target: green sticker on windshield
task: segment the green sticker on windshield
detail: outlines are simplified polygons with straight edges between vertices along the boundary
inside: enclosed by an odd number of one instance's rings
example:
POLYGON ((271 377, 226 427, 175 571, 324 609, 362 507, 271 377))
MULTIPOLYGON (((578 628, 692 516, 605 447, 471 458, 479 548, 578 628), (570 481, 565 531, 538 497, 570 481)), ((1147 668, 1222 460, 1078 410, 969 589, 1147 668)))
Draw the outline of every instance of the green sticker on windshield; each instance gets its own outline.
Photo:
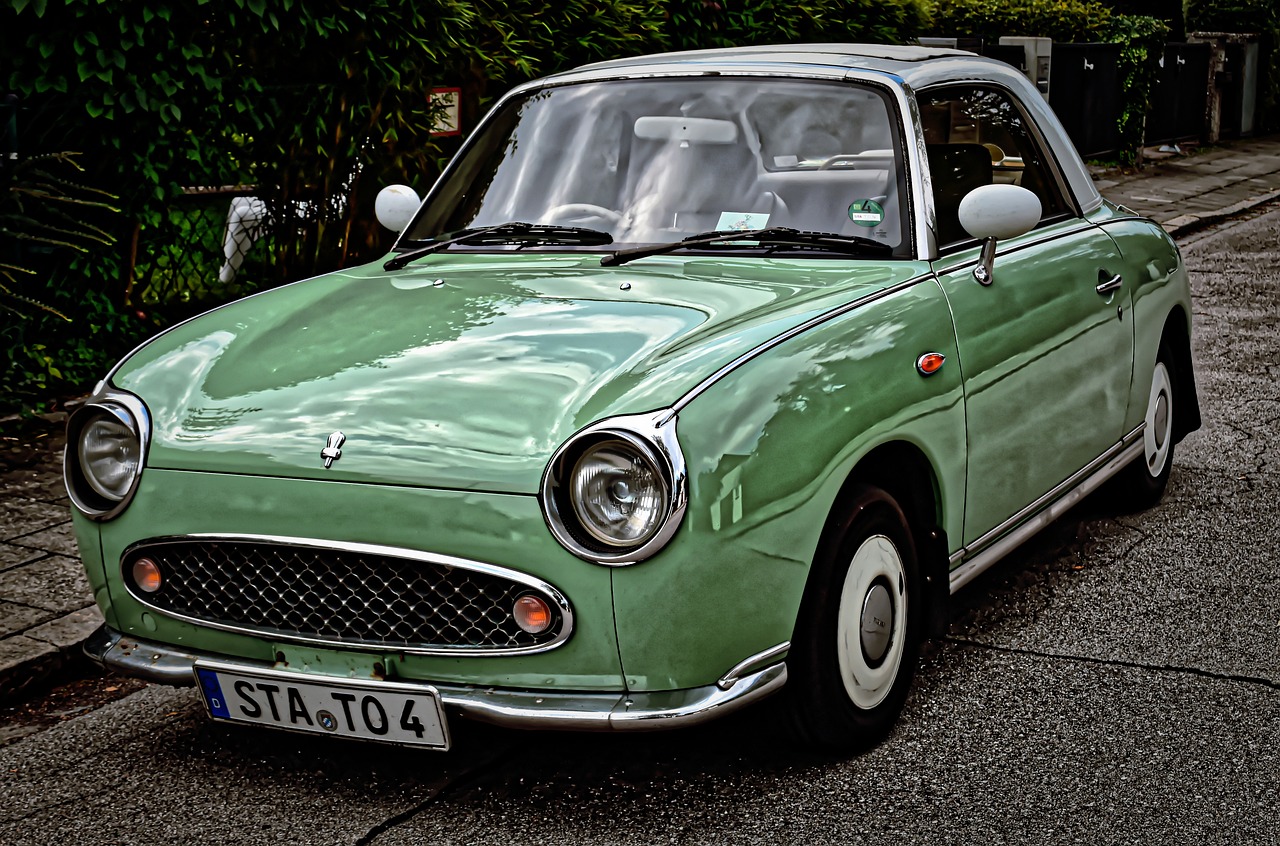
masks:
POLYGON ((848 214, 851 221, 857 225, 870 228, 878 225, 883 222, 885 215, 883 206, 874 200, 866 199, 855 200, 849 207, 848 214))

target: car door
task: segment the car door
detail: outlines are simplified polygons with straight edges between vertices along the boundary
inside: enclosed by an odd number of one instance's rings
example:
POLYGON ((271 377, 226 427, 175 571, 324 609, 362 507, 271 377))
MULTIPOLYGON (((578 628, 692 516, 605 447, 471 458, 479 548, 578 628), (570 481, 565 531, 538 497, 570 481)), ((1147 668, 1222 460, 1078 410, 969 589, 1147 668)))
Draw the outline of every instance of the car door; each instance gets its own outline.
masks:
POLYGON ((937 211, 940 254, 934 268, 951 306, 965 388, 968 459, 964 544, 971 548, 1011 527, 1032 507, 1122 439, 1132 371, 1133 341, 1124 286, 1115 287, 1121 264, 1120 254, 1107 234, 1080 216, 1052 162, 1013 95, 997 87, 968 84, 931 89, 919 95, 937 211), (980 284, 974 276, 981 246, 961 229, 955 212, 963 195, 977 185, 1005 181, 1027 187, 1041 199, 1043 214, 1039 225, 1027 234, 1000 242, 991 285, 980 284))

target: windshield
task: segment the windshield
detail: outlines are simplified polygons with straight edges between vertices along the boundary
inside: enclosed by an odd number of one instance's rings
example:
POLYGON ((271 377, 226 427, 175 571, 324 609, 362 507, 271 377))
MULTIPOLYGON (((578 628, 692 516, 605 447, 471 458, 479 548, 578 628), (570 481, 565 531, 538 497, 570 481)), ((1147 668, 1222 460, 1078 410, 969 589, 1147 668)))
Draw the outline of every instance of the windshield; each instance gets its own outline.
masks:
MULTIPOLYGON (((702 77, 596 82, 542 89, 506 103, 464 150, 462 157, 434 190, 400 245, 407 246, 464 231, 516 221, 547 226, 585 227, 612 235, 612 245, 568 243, 534 244, 533 249, 609 250, 671 241, 707 231, 778 227, 873 239, 901 255, 906 254, 901 147, 888 95, 873 87, 847 83, 739 77, 702 77)), ((488 244, 470 249, 530 249, 526 242, 501 248, 488 244)))

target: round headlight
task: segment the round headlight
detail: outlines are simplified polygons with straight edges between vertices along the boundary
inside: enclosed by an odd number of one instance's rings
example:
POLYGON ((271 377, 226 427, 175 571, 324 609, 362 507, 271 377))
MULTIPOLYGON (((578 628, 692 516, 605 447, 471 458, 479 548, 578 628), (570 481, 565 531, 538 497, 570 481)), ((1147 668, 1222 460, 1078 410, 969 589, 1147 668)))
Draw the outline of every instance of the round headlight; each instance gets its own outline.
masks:
POLYGON ((133 416, 124 408, 111 406, 95 408, 79 428, 76 446, 76 455, 83 480, 94 493, 111 503, 122 502, 132 487, 142 463, 142 445, 133 416))
POLYGON ((80 468, 87 483, 95 493, 112 502, 120 502, 128 493, 139 470, 141 458, 141 447, 136 425, 126 410, 113 408, 109 411, 100 411, 82 426, 77 447, 80 468))
POLYGON ((569 492, 574 514, 581 529, 597 542, 613 548, 639 546, 653 537, 661 528, 669 512, 670 497, 665 479, 651 458, 635 446, 623 440, 607 440, 588 447, 576 461, 570 475, 569 492))

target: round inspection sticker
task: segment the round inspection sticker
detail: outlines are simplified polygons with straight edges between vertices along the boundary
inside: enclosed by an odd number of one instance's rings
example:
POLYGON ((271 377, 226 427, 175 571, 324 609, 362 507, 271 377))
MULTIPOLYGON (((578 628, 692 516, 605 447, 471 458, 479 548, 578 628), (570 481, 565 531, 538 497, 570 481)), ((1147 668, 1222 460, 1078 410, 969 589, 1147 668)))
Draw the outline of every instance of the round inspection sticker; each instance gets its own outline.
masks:
POLYGON ((849 219, 857 225, 870 228, 878 225, 883 222, 885 215, 883 206, 874 200, 866 199, 855 200, 849 207, 848 212, 849 219))

